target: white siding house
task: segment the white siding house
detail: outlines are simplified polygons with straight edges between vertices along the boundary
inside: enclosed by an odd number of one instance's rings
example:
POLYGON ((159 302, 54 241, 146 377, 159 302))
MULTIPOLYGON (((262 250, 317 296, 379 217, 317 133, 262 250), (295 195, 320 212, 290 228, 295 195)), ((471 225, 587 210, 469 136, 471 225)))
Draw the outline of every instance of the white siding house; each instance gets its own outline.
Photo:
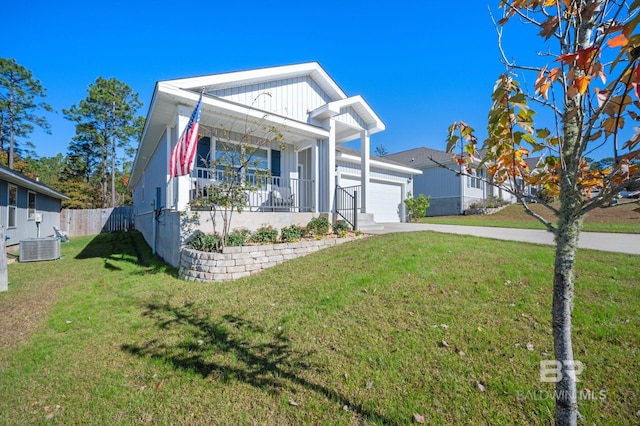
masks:
MULTIPOLYGON (((260 184, 260 189, 247 194, 248 209, 234 216, 232 228, 243 226, 253 230, 267 223, 279 228, 294 223, 305 225, 313 217, 322 214, 336 215, 336 180, 348 163, 352 171, 344 176, 360 186, 358 206, 361 213, 376 213, 382 197, 403 197, 407 191, 407 182, 418 170, 396 164, 392 167, 371 159, 369 155, 342 158, 339 150, 345 142, 359 141, 360 152, 369 153, 371 136, 384 130, 385 125, 361 96, 347 96, 317 62, 157 82, 132 170, 129 186, 133 191, 136 228, 142 231, 149 244, 169 263, 177 266, 180 247, 188 235, 186 224, 179 213, 188 210, 189 203, 205 186, 217 182, 219 170, 213 170, 208 163, 230 149, 252 147, 256 170, 246 169, 247 176, 258 176, 257 170, 268 171, 271 177, 260 184), (170 153, 187 123, 202 92, 200 128, 195 167, 192 174, 170 179, 168 166, 170 153), (273 195, 282 193, 291 194, 286 209, 275 207, 273 195), (281 133, 282 140, 270 139, 273 132, 281 133)), ((398 207, 396 216, 380 211, 382 219, 398 221, 405 217, 398 207)), ((205 218, 199 221, 200 230, 210 231, 205 218)))

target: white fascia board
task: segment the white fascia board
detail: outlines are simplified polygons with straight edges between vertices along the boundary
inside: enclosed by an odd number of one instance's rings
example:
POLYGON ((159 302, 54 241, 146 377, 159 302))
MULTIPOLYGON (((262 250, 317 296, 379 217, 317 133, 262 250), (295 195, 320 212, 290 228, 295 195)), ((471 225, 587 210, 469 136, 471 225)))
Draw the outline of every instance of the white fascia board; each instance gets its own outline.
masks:
MULTIPOLYGON (((407 167, 371 159, 369 164, 373 167, 400 172, 412 175, 421 175, 423 171, 407 167)), ((350 154, 338 153, 336 158, 350 163, 359 164, 361 163, 361 158, 350 154)))
POLYGON ((129 182, 127 186, 130 190, 133 190, 137 184, 138 181, 142 175, 142 173, 137 171, 138 169, 138 162, 143 160, 139 157, 141 153, 140 147, 145 139, 149 127, 151 122, 151 116, 152 112, 155 108, 157 97, 159 83, 156 83, 153 93, 149 108, 145 120, 145 124, 139 142, 139 146, 136 152, 131 170, 131 174, 129 182))
POLYGON ((249 70, 232 72, 164 81, 163 83, 167 83, 185 89, 198 89, 206 87, 219 88, 224 88, 230 85, 245 85, 260 82, 285 79, 300 76, 309 75, 325 89, 332 98, 346 98, 346 95, 317 62, 308 62, 299 64, 271 67, 249 70))
MULTIPOLYGON (((288 131, 295 133, 301 133, 310 137, 322 139, 328 138, 328 130, 297 121, 292 119, 238 103, 213 96, 203 96, 202 107, 203 112, 210 110, 218 114, 223 113, 230 116, 236 116, 243 119, 252 118, 250 119, 265 120, 278 126, 282 126, 281 130, 288 131)), ((171 96, 180 104, 180 98, 190 101, 189 104, 195 106, 200 94, 170 85, 160 83, 160 88, 163 92, 171 96)))
POLYGON ((370 135, 385 130, 386 126, 373 110, 360 95, 351 97, 331 102, 323 106, 318 108, 311 113, 311 117, 320 119, 329 118, 328 114, 331 113, 335 116, 339 113, 341 108, 352 107, 361 117, 367 124, 370 135))

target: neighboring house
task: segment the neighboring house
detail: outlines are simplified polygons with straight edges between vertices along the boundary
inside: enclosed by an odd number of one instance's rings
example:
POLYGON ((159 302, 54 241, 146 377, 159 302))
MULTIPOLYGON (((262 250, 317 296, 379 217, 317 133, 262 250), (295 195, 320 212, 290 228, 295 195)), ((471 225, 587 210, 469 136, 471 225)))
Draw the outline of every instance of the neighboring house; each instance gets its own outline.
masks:
POLYGON ((328 214, 334 220, 338 209, 350 209, 342 201, 336 202, 336 184, 358 185, 357 209, 362 213, 373 214, 375 221, 404 221, 401 198, 410 191, 412 175, 420 172, 412 168, 339 150, 345 142, 359 141, 360 152, 370 152, 370 136, 385 129, 385 125, 361 96, 347 96, 317 62, 157 82, 155 87, 138 151, 133 165, 129 187, 133 192, 135 224, 153 248, 171 265, 178 265, 180 247, 195 227, 206 232, 213 231, 210 213, 197 213, 197 219, 179 215, 187 210, 191 200, 219 179, 223 170, 210 168, 208 163, 243 149, 240 144, 251 146, 254 158, 251 166, 243 170, 243 179, 260 179, 259 189, 247 194, 248 209, 234 216, 231 228, 242 227, 253 229, 269 224, 279 228, 293 223, 306 225, 310 219, 321 214, 328 214), (169 156, 187 123, 201 93, 203 94, 195 169, 191 175, 170 179, 168 171, 169 156), (281 142, 269 138, 274 132, 282 135, 281 142), (381 202, 387 194, 392 195, 391 204, 381 202), (269 179, 258 178, 264 170, 270 173, 269 179))
POLYGON ((60 214, 62 207, 62 200, 70 199, 66 196, 51 188, 10 169, 0 165, 0 224, 5 227, 8 246, 18 244, 23 239, 50 236, 55 235, 53 227, 60 228, 60 214))
POLYGON ((472 204, 493 197, 509 202, 515 202, 515 197, 505 190, 505 186, 494 186, 486 183, 486 167, 480 167, 477 159, 471 166, 471 177, 452 171, 460 169, 450 153, 424 147, 420 147, 398 153, 387 155, 383 158, 423 171, 421 175, 416 176, 413 185, 414 191, 412 196, 416 197, 422 194, 430 197, 430 206, 426 212, 428 216, 454 215, 463 213, 472 204))

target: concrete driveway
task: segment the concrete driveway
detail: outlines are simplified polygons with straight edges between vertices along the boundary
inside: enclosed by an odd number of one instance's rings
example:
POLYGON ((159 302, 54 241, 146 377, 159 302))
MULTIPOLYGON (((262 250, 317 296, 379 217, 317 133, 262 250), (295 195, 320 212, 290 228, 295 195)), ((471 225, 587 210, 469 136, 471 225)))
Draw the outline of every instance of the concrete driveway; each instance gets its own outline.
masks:
MULTIPOLYGON (((468 235, 504 240, 518 241, 549 245, 554 245, 553 235, 549 232, 542 230, 486 227, 455 225, 423 224, 408 223, 382 223, 385 229, 365 231, 370 234, 379 234, 401 232, 430 231, 468 235)), ((599 233, 589 232, 581 232, 578 245, 581 248, 640 255, 640 234, 599 233)))

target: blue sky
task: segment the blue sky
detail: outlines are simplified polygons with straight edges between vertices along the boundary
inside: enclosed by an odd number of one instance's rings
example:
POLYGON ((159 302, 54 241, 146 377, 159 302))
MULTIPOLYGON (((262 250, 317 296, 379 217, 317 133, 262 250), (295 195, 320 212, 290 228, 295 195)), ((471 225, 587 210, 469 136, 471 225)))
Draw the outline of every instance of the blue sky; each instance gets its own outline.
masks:
MULTIPOLYGON (((318 61, 349 96, 361 94, 386 124, 387 130, 372 137, 372 148, 382 144, 391 153, 421 146, 444 150, 448 124, 462 119, 477 129, 482 141, 494 81, 504 69, 499 60, 496 33, 488 13, 488 3, 474 0, 459 2, 451 9, 451 2, 413 1, 378 2, 374 1, 278 2, 233 1, 145 2, 132 0, 107 2, 26 0, 3 4, 3 24, 0 28, 0 57, 11 58, 32 71, 47 89, 47 100, 59 113, 47 115, 53 134, 35 133, 32 139, 40 156, 65 155, 70 140, 75 135, 74 125, 63 117, 62 110, 86 98, 88 86, 99 77, 114 77, 130 85, 145 105, 138 113, 145 116, 156 81, 311 61, 318 61)), ((490 3, 497 15, 497 0, 490 3)))

